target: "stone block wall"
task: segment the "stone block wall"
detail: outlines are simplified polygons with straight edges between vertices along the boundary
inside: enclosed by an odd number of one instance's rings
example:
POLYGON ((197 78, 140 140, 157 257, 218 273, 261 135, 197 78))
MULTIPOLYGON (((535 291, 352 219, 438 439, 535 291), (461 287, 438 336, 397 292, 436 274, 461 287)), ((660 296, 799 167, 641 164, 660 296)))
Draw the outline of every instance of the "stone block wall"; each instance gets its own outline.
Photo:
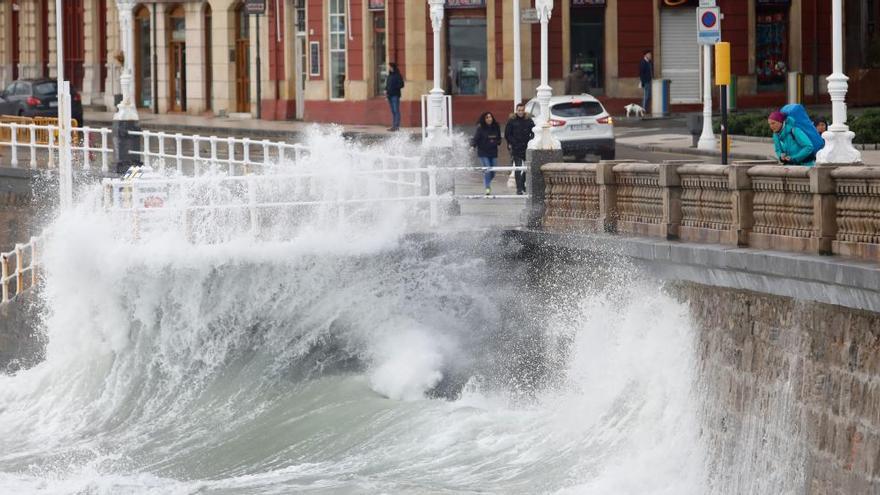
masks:
POLYGON ((710 444, 718 447, 713 453, 720 493, 804 493, 812 495, 880 494, 880 314, 752 292, 678 282, 671 286, 671 291, 690 306, 692 317, 698 328, 702 386, 707 395, 705 417, 710 444), (779 478, 749 479, 748 466, 761 464, 772 466, 779 478), (734 466, 745 471, 733 476, 724 476, 734 466))
POLYGON ((548 163, 539 171, 551 188, 546 191, 546 201, 554 218, 545 218, 545 223, 556 229, 565 226, 558 219, 578 216, 582 204, 599 202, 599 218, 605 231, 694 242, 721 244, 770 250, 852 256, 876 261, 880 259, 880 167, 848 166, 821 166, 809 167, 738 163, 731 165, 714 165, 683 162, 643 163, 612 162, 599 162, 586 168, 583 164, 564 165, 548 163), (561 184, 578 184, 584 181, 590 182, 594 186, 567 188, 561 184))

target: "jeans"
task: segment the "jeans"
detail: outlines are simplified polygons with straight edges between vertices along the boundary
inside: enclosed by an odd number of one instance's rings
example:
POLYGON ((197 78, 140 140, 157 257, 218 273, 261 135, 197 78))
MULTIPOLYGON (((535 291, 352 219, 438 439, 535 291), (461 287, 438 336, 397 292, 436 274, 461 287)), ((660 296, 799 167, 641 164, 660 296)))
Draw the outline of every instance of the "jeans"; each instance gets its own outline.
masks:
POLYGON ((647 114, 651 112, 650 106, 652 97, 652 83, 650 80, 647 84, 643 83, 643 107, 647 114))
MULTIPOLYGON (((517 193, 526 193, 526 171, 514 171, 515 177, 516 187, 517 193)), ((524 159, 522 158, 513 157, 513 165, 516 167, 522 167, 523 165, 524 159)))
POLYGON ((484 186, 487 190, 491 188, 491 183, 495 176, 495 172, 491 168, 497 165, 497 157, 479 157, 480 162, 484 168, 484 186))
POLYGON ((401 117, 400 112, 400 96, 387 96, 388 99, 392 116, 392 128, 399 128, 400 124, 401 117))

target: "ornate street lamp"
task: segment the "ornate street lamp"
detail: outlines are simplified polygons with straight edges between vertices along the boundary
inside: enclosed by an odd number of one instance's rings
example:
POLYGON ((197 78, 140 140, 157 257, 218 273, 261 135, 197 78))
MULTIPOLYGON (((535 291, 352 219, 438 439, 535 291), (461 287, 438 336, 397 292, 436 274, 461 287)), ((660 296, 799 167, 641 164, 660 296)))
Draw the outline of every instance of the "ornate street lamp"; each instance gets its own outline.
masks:
POLYGON ((445 0, 428 0, 433 34, 433 64, 434 86, 430 91, 428 106, 428 125, 427 132, 429 141, 438 144, 440 140, 447 138, 446 126, 443 118, 444 92, 442 88, 440 57, 440 36, 443 25, 444 16, 445 0))
POLYGON ((535 8, 541 24, 541 83, 537 89, 537 97, 542 111, 536 120, 536 126, 534 130, 535 136, 529 144, 529 148, 546 150, 561 149, 561 143, 551 135, 549 118, 550 100, 552 96, 552 90, 548 80, 548 25, 551 17, 553 6, 553 0, 535 0, 535 8))
POLYGON ((847 110, 845 99, 848 89, 848 77, 843 73, 842 0, 833 0, 832 11, 833 73, 827 77, 829 94, 832 101, 832 124, 823 135, 825 142, 824 148, 817 153, 817 163, 848 164, 858 163, 862 162, 861 153, 853 147, 852 142, 854 135, 846 124, 847 116, 847 110))
MULTIPOLYGON (((132 0, 116 0, 119 19, 119 29, 123 55, 123 68, 120 80, 122 99, 113 120, 122 121, 138 121, 138 115, 134 101, 133 86, 134 82, 132 74, 132 63, 134 55, 132 17, 133 19, 133 9, 136 2, 132 0)), ((150 27, 156 30, 156 25, 150 27)))

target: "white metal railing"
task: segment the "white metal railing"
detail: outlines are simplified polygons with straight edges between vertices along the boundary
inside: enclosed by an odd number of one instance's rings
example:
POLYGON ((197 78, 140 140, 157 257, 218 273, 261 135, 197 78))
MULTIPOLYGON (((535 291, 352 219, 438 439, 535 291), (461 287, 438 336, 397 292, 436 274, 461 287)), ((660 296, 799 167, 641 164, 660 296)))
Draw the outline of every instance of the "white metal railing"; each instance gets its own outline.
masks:
MULTIPOLYGON (((30 168, 55 168, 58 163, 58 126, 54 125, 22 124, 16 123, 0 123, 0 152, 9 155, 8 165, 17 169, 24 163, 30 168)), ((110 145, 110 137, 112 130, 107 128, 75 127, 71 131, 73 159, 74 166, 87 171, 98 164, 103 172, 109 172, 113 151, 110 145)))
POLYGON ((46 233, 36 237, 32 237, 27 244, 16 244, 12 251, 0 253, 0 285, 2 285, 2 302, 5 303, 10 301, 20 294, 36 286, 38 279, 38 268, 40 264, 37 247, 41 246, 46 233))
POLYGON ((176 217, 187 230, 187 237, 191 238, 189 231, 193 226, 192 214, 231 211, 247 212, 250 232, 255 236, 260 235, 263 213, 266 209, 281 210, 316 208, 319 215, 336 214, 341 221, 350 213, 355 214, 358 206, 396 202, 427 203, 431 225, 436 225, 439 219, 439 197, 437 186, 438 169, 434 167, 402 169, 385 169, 381 168, 351 171, 345 180, 321 170, 306 170, 280 174, 214 175, 169 177, 143 171, 151 170, 145 167, 133 171, 123 179, 105 179, 103 200, 105 211, 128 214, 136 238, 140 236, 142 228, 150 217, 176 217))
MULTIPOLYGON (((443 111, 442 119, 443 125, 447 130, 448 133, 451 137, 453 130, 452 99, 452 95, 444 95, 443 98, 442 113, 443 111)), ((428 136, 428 106, 430 103, 431 94, 423 94, 421 97, 421 116, 422 138, 424 141, 428 136)))
MULTIPOLYGON (((134 153, 141 156, 143 165, 163 173, 169 166, 181 174, 198 176, 203 172, 202 168, 220 168, 230 175, 250 174, 257 168, 263 169, 301 164, 312 152, 310 147, 302 144, 244 138, 190 135, 143 130, 130 132, 142 139, 142 150, 134 153)), ((380 160, 386 163, 386 168, 401 168, 418 166, 420 158, 385 154, 373 154, 366 152, 348 150, 350 157, 359 161, 369 161, 380 160)))

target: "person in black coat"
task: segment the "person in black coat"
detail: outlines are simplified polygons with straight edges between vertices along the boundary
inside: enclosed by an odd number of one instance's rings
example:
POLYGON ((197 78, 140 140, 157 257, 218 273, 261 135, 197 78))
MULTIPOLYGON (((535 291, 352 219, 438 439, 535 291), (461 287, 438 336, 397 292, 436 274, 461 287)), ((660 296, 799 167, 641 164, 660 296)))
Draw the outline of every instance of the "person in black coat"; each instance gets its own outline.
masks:
POLYGON ((494 178, 495 174, 493 167, 497 166, 498 148, 502 139, 500 126, 499 125, 491 112, 485 112, 480 116, 475 133, 471 141, 471 146, 476 148, 479 159, 484 168, 484 184, 487 196, 491 194, 491 182, 494 178))
POLYGON ((402 91, 401 91, 404 86, 404 80, 398 68, 397 64, 393 62, 389 64, 389 72, 386 81, 386 96, 388 100, 392 116, 392 126, 387 130, 392 131, 399 131, 401 117, 400 112, 400 102, 402 91))
POLYGON ((653 73, 654 69, 651 50, 646 50, 640 62, 639 73, 640 85, 643 89, 643 107, 645 111, 649 111, 652 97, 652 87, 653 73))
MULTIPOLYGON (((533 129, 535 125, 533 120, 530 115, 525 112, 525 104, 519 103, 515 107, 515 112, 510 118, 505 126, 504 137, 507 142, 507 147, 510 152, 514 166, 518 167, 522 167, 525 159, 528 144, 534 137, 533 129)), ((515 175, 517 194, 522 196, 526 191, 526 173, 523 171, 516 171, 515 175)))

